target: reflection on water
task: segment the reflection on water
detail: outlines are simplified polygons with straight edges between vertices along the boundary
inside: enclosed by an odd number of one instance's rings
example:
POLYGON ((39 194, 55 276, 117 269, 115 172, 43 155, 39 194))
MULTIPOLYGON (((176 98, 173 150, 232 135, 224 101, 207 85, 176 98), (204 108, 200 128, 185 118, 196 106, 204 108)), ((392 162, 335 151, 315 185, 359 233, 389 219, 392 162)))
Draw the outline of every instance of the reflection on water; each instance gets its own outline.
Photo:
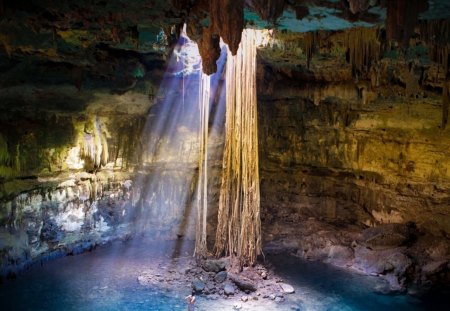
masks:
MULTIPOLYGON (((146 243, 134 240, 125 243, 121 242, 77 256, 61 258, 33 268, 19 276, 16 280, 5 282, 0 285, 1 310, 181 310, 187 309, 183 298, 190 292, 190 281, 186 280, 170 290, 163 285, 157 288, 142 287, 137 281, 138 276, 157 260, 176 269, 184 269, 183 261, 191 261, 192 244, 188 244, 176 257, 180 259, 172 261, 174 243, 146 243)), ((292 284, 297 289, 295 294, 286 296, 286 302, 277 303, 261 297, 256 301, 241 303, 243 310, 407 310, 411 311, 426 310, 448 310, 436 297, 424 301, 408 296, 396 296, 380 295, 373 292, 373 288, 379 283, 378 279, 350 273, 318 263, 305 262, 293 257, 283 256, 270 256, 266 259, 272 263, 277 273, 288 283, 292 284)), ((240 296, 224 300, 211 300, 200 296, 197 304, 198 310, 232 310, 240 296)))

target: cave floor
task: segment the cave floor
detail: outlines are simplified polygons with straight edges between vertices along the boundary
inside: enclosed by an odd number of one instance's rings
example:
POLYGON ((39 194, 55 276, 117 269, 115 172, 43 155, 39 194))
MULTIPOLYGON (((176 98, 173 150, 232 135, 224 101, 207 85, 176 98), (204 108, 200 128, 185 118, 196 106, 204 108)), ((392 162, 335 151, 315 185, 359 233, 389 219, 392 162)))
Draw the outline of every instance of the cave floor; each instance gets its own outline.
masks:
MULTIPOLYGON (((6 281, 0 284, 0 299, 3 310, 187 310, 187 305, 183 298, 190 294, 193 279, 206 273, 195 265, 192 255, 192 244, 187 244, 168 242, 144 242, 138 238, 125 242, 117 242, 80 255, 61 258, 35 266, 24 272, 15 279, 6 281)), ((268 255, 261 266, 268 270, 268 279, 273 283, 283 282, 293 286, 296 293, 288 294, 270 293, 270 286, 258 284, 258 291, 254 293, 237 292, 231 296, 220 295, 224 291, 219 291, 227 282, 216 284, 209 295, 197 295, 196 310, 397 310, 445 310, 445 295, 419 298, 406 295, 384 295, 376 293, 376 288, 383 285, 379 278, 364 276, 316 262, 308 262, 286 255, 268 255)))

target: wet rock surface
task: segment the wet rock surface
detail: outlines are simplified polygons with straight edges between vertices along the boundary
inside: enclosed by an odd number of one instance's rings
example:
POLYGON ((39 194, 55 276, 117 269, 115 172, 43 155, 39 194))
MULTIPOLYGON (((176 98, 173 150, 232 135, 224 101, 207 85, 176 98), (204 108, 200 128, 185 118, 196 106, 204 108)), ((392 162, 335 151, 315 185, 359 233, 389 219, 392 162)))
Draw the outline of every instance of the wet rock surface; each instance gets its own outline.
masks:
POLYGON ((171 290, 189 287, 194 293, 209 300, 231 299, 236 301, 233 306, 234 309, 246 308, 246 305, 263 305, 265 300, 270 300, 276 303, 281 303, 285 300, 284 295, 294 294, 295 290, 293 286, 282 282, 282 279, 276 276, 272 268, 259 264, 253 267, 244 267, 243 271, 236 273, 230 273, 224 270, 217 272, 208 271, 205 267, 209 268, 211 263, 215 264, 230 262, 229 258, 217 259, 209 259, 201 261, 197 261, 191 257, 175 257, 165 262, 159 259, 147 265, 147 269, 140 272, 137 281, 143 286, 151 288, 156 287, 171 290))
POLYGON ((315 261, 322 261, 336 266, 358 271, 368 275, 373 275, 387 280, 388 284, 381 291, 385 293, 400 292, 405 292, 410 288, 421 286, 426 290, 427 284, 436 283, 449 283, 448 265, 450 258, 450 252, 443 246, 448 244, 445 238, 420 233, 417 229, 409 224, 388 224, 364 230, 353 226, 346 227, 327 224, 311 219, 299 222, 302 229, 299 231, 291 232, 284 237, 267 243, 265 249, 265 253, 279 253, 288 252, 304 259, 315 261), (373 237, 383 236, 376 244, 375 248, 372 243, 373 237), (394 232, 403 238, 391 239, 394 232), (436 254, 431 250, 440 248, 442 250, 436 254), (404 238, 414 233, 414 239, 404 238))
POLYGON ((219 260, 209 259, 207 261, 206 259, 202 265, 202 267, 203 269, 208 272, 219 272, 225 270, 226 268, 227 263, 223 260, 219 260))

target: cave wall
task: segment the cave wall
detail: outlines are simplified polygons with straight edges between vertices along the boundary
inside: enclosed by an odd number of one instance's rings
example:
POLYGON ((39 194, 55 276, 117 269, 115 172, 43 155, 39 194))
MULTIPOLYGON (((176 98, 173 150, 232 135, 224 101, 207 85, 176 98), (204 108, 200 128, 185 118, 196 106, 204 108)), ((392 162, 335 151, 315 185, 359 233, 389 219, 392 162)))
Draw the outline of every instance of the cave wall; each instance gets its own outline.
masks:
MULTIPOLYGON (((312 59, 310 70, 305 67, 306 59, 301 59, 302 65, 268 63, 261 57, 258 64, 258 97, 262 224, 265 246, 291 250, 299 256, 359 269, 367 273, 386 274, 382 267, 395 266, 403 279, 415 260, 422 268, 431 265, 431 276, 448 261, 450 250, 447 238, 449 231, 449 128, 442 129, 441 97, 435 92, 411 91, 414 87, 408 86, 408 64, 386 65, 380 76, 390 75, 390 79, 368 92, 370 81, 354 82, 351 65, 312 59), (419 245, 406 251, 403 245, 419 232, 428 236, 419 245)), ((29 84, 9 87, 0 96, 4 98, 1 117, 3 164, 1 188, 1 273, 6 275, 37 261, 82 251, 113 240, 124 239, 144 233, 153 238, 165 239, 194 238, 195 178, 197 171, 198 148, 193 109, 174 120, 175 111, 165 109, 165 98, 180 96, 181 89, 164 89, 158 93, 153 80, 143 78, 134 89, 121 94, 93 85, 80 91, 72 85, 38 86, 29 84), (164 126, 158 126, 158 120, 173 120, 164 126), (172 124, 173 135, 167 135, 168 124, 172 124)), ((210 140, 209 217, 208 235, 214 238, 221 167, 222 128, 212 129, 210 140)), ((402 288, 403 281, 396 276, 391 283, 394 289, 402 288)), ((186 108, 197 104, 194 97, 186 108)))
MULTIPOLYGON (((142 235, 156 239, 193 239, 195 227, 195 182, 198 172, 197 101, 195 96, 187 97, 181 106, 181 78, 173 77, 158 90, 151 79, 144 79, 132 90, 121 95, 93 83, 79 91, 72 85, 40 85, 29 83, 5 88, 1 94, 0 115, 1 150, 0 167, 0 276, 11 275, 31 264, 59 256, 78 253, 112 241, 142 235)), ((222 143, 221 129, 212 127, 209 145, 210 183, 210 205, 217 206, 222 143)), ((213 225, 216 213, 212 210, 211 217, 213 225)))
MULTIPOLYGON (((305 259, 322 261, 337 266, 384 278, 388 285, 379 289, 382 293, 407 291, 413 284, 425 287, 438 283, 447 284, 450 277, 450 248, 449 237, 450 211, 450 148, 449 129, 442 121, 448 112, 443 107, 441 92, 445 82, 437 67, 416 65, 416 69, 406 60, 384 58, 378 65, 378 72, 373 71, 358 79, 345 59, 330 59, 324 53, 312 59, 309 69, 305 55, 300 55, 297 65, 281 60, 274 60, 277 49, 260 52, 258 76, 258 98, 261 190, 261 214, 265 252, 288 252, 305 259), (424 70, 428 76, 419 83, 424 70)), ((294 45, 289 51, 296 54, 299 47, 294 45)))
POLYGON ((394 223, 413 223, 437 235, 447 235, 449 231, 450 144, 448 127, 444 121, 449 117, 442 93, 446 88, 445 66, 430 62, 426 43, 416 38, 415 45, 403 50, 394 48, 382 49, 374 56, 373 46, 381 43, 375 38, 380 35, 376 29, 354 29, 343 32, 317 32, 312 39, 306 34, 275 33, 272 43, 258 50, 258 101, 260 142, 262 207, 265 217, 276 220, 280 213, 295 218, 314 217, 325 220, 346 221, 363 227, 394 223))
POLYGON ((264 207, 273 219, 286 208, 299 215, 330 219, 339 219, 372 226, 379 224, 413 222, 438 234, 450 232, 449 221, 450 142, 448 129, 441 129, 441 98, 389 98, 377 100, 365 105, 359 97, 356 86, 341 84, 314 87, 320 99, 314 103, 314 94, 310 96, 311 90, 299 90, 290 93, 288 98, 281 97, 267 98, 259 101, 260 117, 260 146, 262 181, 262 192, 264 196, 264 207))

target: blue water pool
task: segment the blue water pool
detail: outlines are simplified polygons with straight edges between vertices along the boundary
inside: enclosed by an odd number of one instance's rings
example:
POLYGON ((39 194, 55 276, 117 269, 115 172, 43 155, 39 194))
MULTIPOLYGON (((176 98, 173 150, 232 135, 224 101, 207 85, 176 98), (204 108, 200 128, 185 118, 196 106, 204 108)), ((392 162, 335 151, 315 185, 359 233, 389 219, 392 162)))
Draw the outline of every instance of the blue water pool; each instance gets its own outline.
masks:
MULTIPOLYGON (((181 248, 174 254, 174 244, 146 243, 135 241, 116 243, 81 255, 62 258, 36 266, 21 274, 17 279, 4 282, 0 286, 1 310, 162 310, 187 310, 184 298, 190 291, 190 280, 185 280, 169 290, 162 281, 160 286, 143 286, 137 282, 137 277, 151 265, 173 265, 173 269, 183 269, 183 261, 191 260, 191 244, 181 248), (173 258, 178 258, 174 264, 173 258)), ((279 304, 261 297, 258 301, 241 303, 238 296, 223 300, 212 300, 206 297, 198 297, 197 310, 232 310, 236 302, 240 302, 242 310, 392 310, 400 311, 405 310, 411 311, 428 310, 448 310, 443 296, 428 297, 420 299, 402 295, 393 296, 377 294, 373 290, 379 280, 375 278, 363 276, 327 266, 319 263, 306 262, 286 255, 282 256, 270 256, 266 259, 273 264, 275 271, 282 279, 295 287, 297 293, 285 296, 285 301, 279 304)))

